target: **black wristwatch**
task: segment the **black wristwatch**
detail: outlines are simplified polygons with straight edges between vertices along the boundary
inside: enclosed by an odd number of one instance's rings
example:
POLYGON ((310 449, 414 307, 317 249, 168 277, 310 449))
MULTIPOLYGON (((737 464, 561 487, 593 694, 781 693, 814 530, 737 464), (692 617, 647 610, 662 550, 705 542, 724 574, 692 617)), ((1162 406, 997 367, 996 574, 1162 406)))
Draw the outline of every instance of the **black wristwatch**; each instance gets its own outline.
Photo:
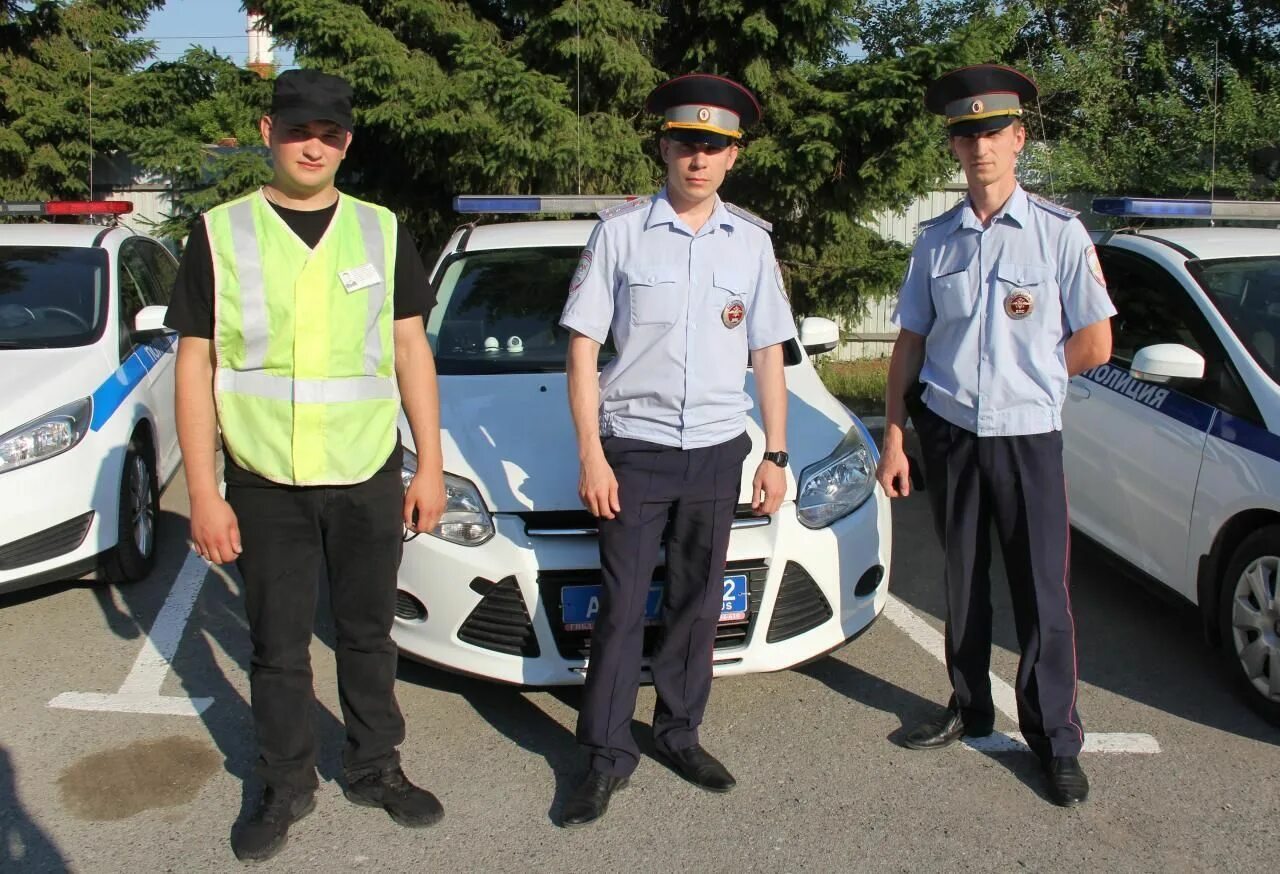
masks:
POLYGON ((774 463, 780 467, 784 468, 788 465, 789 455, 787 451, 777 451, 775 452, 765 452, 763 458, 774 463))

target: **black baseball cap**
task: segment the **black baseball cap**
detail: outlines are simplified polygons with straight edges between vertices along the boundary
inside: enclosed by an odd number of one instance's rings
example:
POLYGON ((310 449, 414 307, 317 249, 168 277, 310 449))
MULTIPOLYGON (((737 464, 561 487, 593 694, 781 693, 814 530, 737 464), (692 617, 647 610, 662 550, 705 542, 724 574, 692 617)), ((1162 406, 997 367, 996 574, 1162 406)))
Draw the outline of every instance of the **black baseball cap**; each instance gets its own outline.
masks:
POLYGON ((314 121, 330 121, 349 131, 353 129, 352 108, 352 88, 346 80, 337 76, 310 69, 292 69, 284 72, 275 79, 270 114, 276 121, 286 124, 304 124, 314 121))

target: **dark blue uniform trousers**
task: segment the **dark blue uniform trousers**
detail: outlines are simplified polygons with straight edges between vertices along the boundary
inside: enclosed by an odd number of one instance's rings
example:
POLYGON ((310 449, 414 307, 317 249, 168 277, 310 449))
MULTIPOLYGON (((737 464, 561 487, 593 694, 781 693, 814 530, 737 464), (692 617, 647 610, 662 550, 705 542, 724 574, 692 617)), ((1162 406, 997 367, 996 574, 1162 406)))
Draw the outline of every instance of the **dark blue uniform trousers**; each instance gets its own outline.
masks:
POLYGON ((621 512, 598 523, 603 582, 600 608, 593 629, 585 689, 576 736, 590 753, 590 767, 609 775, 628 776, 638 764, 639 751, 631 730, 641 670, 646 601, 666 529, 670 528, 666 544, 666 583, 662 611, 662 633, 650 665, 658 697, 653 720, 654 740, 660 751, 680 750, 698 743, 698 732, 710 692, 714 643, 723 595, 723 573, 743 463, 751 444, 746 434, 712 447, 684 450, 626 438, 606 437, 602 445, 618 481, 621 512))
POLYGON ((992 634, 989 567, 991 559, 990 533, 993 521, 1006 567, 1021 656, 1015 687, 1020 728, 1029 746, 1041 757, 1078 755, 1085 735, 1076 707, 1077 671, 1074 622, 1069 593, 1069 521, 1060 432, 1004 437, 980 437, 926 410, 913 416, 922 445, 927 488, 934 522, 944 555, 944 578, 947 601, 946 643, 947 667, 954 691, 952 704, 959 708, 968 727, 991 727, 994 717, 989 671, 992 634))

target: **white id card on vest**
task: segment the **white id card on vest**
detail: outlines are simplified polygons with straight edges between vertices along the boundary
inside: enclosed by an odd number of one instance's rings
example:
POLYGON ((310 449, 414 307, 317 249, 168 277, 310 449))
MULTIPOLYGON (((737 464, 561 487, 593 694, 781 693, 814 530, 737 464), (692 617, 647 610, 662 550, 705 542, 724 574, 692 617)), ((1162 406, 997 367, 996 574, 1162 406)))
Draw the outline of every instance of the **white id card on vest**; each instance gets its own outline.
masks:
POLYGON ((379 284, 383 281, 376 268, 370 262, 360 266, 339 272, 339 278, 347 292, 350 293, 379 284))

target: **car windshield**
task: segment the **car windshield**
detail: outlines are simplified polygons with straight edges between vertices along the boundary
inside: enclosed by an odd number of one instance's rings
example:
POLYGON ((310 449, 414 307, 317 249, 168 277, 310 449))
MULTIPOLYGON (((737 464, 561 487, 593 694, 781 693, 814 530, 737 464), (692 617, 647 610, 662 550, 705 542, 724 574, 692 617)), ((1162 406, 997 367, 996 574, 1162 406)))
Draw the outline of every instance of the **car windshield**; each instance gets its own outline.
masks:
POLYGON ((1203 261, 1194 266, 1194 275, 1248 352, 1274 382, 1280 383, 1280 257, 1203 261))
POLYGON ((106 252, 100 249, 24 246, 0 246, 0 349, 83 346, 91 343, 97 336, 105 315, 105 296, 108 263, 106 252))
MULTIPOLYGON (((531 373, 564 372, 570 333, 558 324, 581 249, 574 247, 556 247, 481 251, 457 256, 446 263, 437 285, 437 300, 426 327, 440 374, 531 373)), ((601 350, 601 365, 612 357, 611 345, 601 350)))

